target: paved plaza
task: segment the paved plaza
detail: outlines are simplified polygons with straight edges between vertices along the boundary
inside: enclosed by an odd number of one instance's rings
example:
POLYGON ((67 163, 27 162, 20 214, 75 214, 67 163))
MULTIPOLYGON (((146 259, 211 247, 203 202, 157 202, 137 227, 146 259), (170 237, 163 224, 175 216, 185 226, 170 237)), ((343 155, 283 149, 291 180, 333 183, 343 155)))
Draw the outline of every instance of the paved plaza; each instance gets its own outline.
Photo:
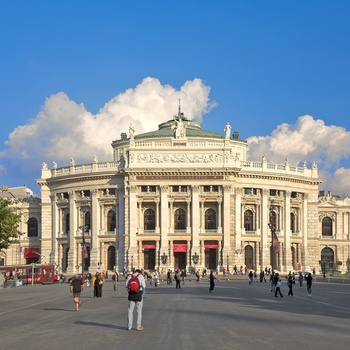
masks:
POLYGON ((181 289, 176 289, 174 284, 169 286, 164 282, 157 287, 148 286, 143 312, 143 321, 144 331, 126 331, 127 295, 123 281, 119 282, 118 290, 114 293, 111 280, 104 283, 102 299, 93 298, 93 288, 86 288, 82 294, 82 306, 78 312, 74 312, 74 307, 67 283, 56 285, 39 285, 15 288, 0 289, 0 318, 1 326, 0 349, 44 350, 49 349, 179 349, 303 349, 348 349, 350 342, 350 284, 317 282, 313 286, 313 297, 307 295, 305 283, 302 289, 296 283, 293 297, 287 296, 287 288, 285 280, 282 286, 283 298, 276 298, 270 290, 269 283, 255 283, 248 285, 248 279, 234 276, 227 280, 216 281, 214 293, 209 293, 209 284, 206 279, 199 282, 187 281, 181 289))

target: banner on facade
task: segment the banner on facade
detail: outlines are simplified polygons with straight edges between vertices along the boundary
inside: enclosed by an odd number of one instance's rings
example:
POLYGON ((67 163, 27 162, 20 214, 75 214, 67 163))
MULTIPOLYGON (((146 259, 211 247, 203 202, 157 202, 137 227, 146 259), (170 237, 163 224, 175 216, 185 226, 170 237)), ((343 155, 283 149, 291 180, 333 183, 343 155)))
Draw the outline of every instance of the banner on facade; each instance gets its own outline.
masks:
POLYGON ((29 247, 24 249, 24 257, 25 259, 38 258, 40 257, 40 248, 36 247, 35 248, 33 247, 29 248, 29 247))
POLYGON ((218 244, 204 244, 204 248, 207 249, 217 249, 218 248, 218 244))
POLYGON ((187 245, 186 243, 184 244, 173 244, 173 251, 176 252, 187 252, 187 245))
POLYGON ((156 249, 156 244, 143 244, 142 247, 142 249, 156 249))
POLYGON ((273 248, 274 254, 279 254, 279 243, 277 235, 274 232, 273 237, 273 248))

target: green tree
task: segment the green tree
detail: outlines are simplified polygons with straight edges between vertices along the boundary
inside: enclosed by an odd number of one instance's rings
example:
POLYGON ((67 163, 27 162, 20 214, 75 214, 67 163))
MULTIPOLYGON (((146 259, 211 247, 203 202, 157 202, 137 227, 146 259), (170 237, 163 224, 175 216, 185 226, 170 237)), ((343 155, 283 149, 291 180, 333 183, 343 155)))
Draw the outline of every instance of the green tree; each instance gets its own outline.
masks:
POLYGON ((0 251, 5 250, 12 244, 18 243, 19 241, 18 239, 21 234, 18 230, 19 223, 21 219, 21 215, 16 214, 16 208, 13 207, 14 202, 8 199, 0 198, 0 251))

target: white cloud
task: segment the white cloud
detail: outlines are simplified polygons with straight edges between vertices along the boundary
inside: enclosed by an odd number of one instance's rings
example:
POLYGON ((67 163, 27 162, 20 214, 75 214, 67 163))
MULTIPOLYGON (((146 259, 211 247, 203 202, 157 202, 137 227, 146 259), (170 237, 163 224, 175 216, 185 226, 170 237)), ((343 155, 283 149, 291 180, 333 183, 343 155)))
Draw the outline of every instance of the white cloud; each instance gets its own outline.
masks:
POLYGON ((2 157, 17 159, 23 168, 30 166, 30 168, 36 167, 38 173, 41 168, 41 162, 46 161, 50 168, 53 160, 60 166, 68 165, 70 158, 74 158, 77 163, 91 162, 93 155, 97 155, 100 161, 112 159, 111 141, 119 139, 122 132, 128 132, 130 121, 135 125, 136 134, 157 129, 159 124, 172 118, 177 112, 179 103, 178 99, 181 98, 181 108, 187 117, 201 122, 202 114, 207 112, 213 106, 209 101, 210 87, 205 85, 200 79, 189 80, 178 90, 169 85, 162 85, 158 79, 147 77, 138 86, 121 93, 105 104, 96 115, 89 113, 82 104, 78 104, 70 99, 65 93, 61 92, 47 98, 41 112, 26 125, 17 127, 9 136, 6 150, 0 153, 2 157))
POLYGON ((248 158, 252 160, 260 160, 265 153, 268 162, 283 163, 287 157, 291 165, 297 165, 306 160, 309 165, 314 161, 319 166, 320 172, 324 178, 324 182, 321 187, 338 193, 341 188, 340 183, 342 183, 343 187, 341 194, 346 191, 350 192, 350 182, 345 182, 346 175, 350 170, 344 168, 333 173, 340 164, 349 157, 350 143, 350 132, 347 132, 345 128, 332 125, 328 126, 321 120, 316 120, 308 114, 299 118, 295 125, 286 124, 286 123, 280 125, 268 136, 256 136, 248 138, 249 149, 248 158), (334 181, 333 177, 338 177, 341 182, 334 181))

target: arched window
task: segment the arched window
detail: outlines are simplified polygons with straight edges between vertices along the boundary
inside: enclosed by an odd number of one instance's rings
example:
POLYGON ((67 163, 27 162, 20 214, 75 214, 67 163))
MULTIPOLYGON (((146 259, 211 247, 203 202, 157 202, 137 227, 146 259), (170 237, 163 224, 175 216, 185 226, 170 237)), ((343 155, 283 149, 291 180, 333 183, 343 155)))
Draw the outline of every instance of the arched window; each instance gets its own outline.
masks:
POLYGON ((254 231, 253 218, 253 212, 250 210, 246 210, 244 213, 244 227, 246 231, 254 231))
POLYGON ((186 228, 186 214, 185 210, 181 209, 177 209, 175 212, 174 217, 174 226, 175 230, 185 230, 186 228))
POLYGON ((292 233, 296 233, 297 232, 296 223, 296 217, 294 213, 290 213, 290 229, 292 233))
POLYGON ((274 224, 277 231, 278 229, 278 225, 276 212, 272 211, 270 211, 269 216, 269 222, 270 224, 274 224))
POLYGON ((322 236, 331 236, 333 235, 332 230, 332 222, 331 218, 327 217, 324 217, 322 221, 322 236))
POLYGON ((107 231, 115 231, 116 227, 116 214, 114 210, 109 210, 107 216, 107 231))
POLYGON ((248 245, 244 248, 245 254, 245 264, 249 270, 254 268, 254 254, 253 247, 249 245, 248 245))
POLYGON ((30 218, 27 223, 27 233, 28 237, 38 237, 38 223, 37 219, 33 218, 30 218))
POLYGON ((154 210, 149 208, 150 209, 145 210, 144 215, 144 230, 155 230, 155 214, 154 210))
POLYGON ((213 230, 218 228, 217 227, 216 213, 214 209, 210 208, 205 211, 205 229, 209 230, 213 230))
POLYGON ((86 212, 85 215, 85 220, 84 225, 85 231, 83 232, 89 232, 91 227, 91 216, 90 212, 86 212))
POLYGON ((70 216, 68 212, 65 217, 65 233, 68 234, 70 230, 70 216))

